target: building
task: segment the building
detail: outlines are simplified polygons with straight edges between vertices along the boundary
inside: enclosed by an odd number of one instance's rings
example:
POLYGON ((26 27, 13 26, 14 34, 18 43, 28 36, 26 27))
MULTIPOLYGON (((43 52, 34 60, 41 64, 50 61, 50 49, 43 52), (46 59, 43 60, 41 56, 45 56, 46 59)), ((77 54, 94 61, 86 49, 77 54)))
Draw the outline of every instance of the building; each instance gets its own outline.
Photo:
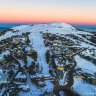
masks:
POLYGON ((26 75, 21 73, 20 71, 15 78, 15 82, 26 82, 27 80, 27 79, 26 75))
POLYGON ((57 69, 63 71, 64 71, 64 66, 57 66, 57 69))
POLYGON ((87 77, 87 82, 91 84, 96 85, 96 78, 89 77, 88 79, 87 77))

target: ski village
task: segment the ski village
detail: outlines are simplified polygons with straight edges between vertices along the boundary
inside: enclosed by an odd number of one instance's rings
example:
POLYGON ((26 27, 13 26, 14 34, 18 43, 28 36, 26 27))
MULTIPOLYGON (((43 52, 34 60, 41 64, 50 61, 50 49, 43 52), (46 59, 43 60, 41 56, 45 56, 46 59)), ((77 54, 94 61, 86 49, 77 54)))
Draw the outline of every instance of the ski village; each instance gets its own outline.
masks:
POLYGON ((36 24, 22 25, 18 26, 2 31, 0 31, 0 96, 96 96, 96 32, 86 32, 82 30, 77 29, 68 24, 64 23, 51 23, 47 24, 36 24))

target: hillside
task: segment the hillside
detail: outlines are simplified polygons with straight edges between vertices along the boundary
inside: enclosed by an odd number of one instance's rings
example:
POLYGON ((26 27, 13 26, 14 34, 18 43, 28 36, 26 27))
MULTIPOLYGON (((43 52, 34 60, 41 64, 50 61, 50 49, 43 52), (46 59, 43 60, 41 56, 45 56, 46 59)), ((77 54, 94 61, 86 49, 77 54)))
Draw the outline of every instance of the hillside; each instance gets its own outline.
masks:
POLYGON ((11 28, 9 30, 3 31, 0 34, 0 89, 1 91, 0 96, 12 96, 54 96, 54 94, 57 96, 86 96, 90 95, 91 96, 95 96, 96 94, 96 33, 80 31, 68 24, 64 23, 50 23, 48 24, 38 24, 22 25, 11 28))

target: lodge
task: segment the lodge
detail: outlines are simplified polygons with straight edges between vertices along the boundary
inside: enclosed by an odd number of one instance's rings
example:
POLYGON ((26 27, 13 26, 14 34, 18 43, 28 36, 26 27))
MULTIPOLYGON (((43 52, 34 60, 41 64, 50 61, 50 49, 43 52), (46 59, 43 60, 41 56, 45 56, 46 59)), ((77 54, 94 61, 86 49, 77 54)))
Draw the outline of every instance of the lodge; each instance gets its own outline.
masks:
POLYGON ((23 83, 27 81, 27 79, 26 75, 21 73, 20 71, 15 78, 15 80, 13 81, 18 82, 22 82, 23 83))

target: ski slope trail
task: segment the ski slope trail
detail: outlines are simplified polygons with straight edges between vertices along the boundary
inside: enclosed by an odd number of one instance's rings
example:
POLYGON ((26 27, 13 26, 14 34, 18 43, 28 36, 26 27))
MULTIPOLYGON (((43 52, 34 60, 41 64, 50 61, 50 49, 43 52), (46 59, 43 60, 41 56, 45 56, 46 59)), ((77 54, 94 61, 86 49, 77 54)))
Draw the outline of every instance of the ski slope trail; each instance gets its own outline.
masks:
POLYGON ((29 38, 31 42, 31 44, 33 48, 37 53, 38 57, 37 58, 37 64, 38 62, 40 67, 41 65, 42 70, 42 74, 49 74, 49 67, 47 63, 46 62, 46 58, 45 57, 47 56, 45 56, 47 49, 44 44, 44 39, 43 41, 42 34, 39 32, 32 32, 29 37, 29 38))

